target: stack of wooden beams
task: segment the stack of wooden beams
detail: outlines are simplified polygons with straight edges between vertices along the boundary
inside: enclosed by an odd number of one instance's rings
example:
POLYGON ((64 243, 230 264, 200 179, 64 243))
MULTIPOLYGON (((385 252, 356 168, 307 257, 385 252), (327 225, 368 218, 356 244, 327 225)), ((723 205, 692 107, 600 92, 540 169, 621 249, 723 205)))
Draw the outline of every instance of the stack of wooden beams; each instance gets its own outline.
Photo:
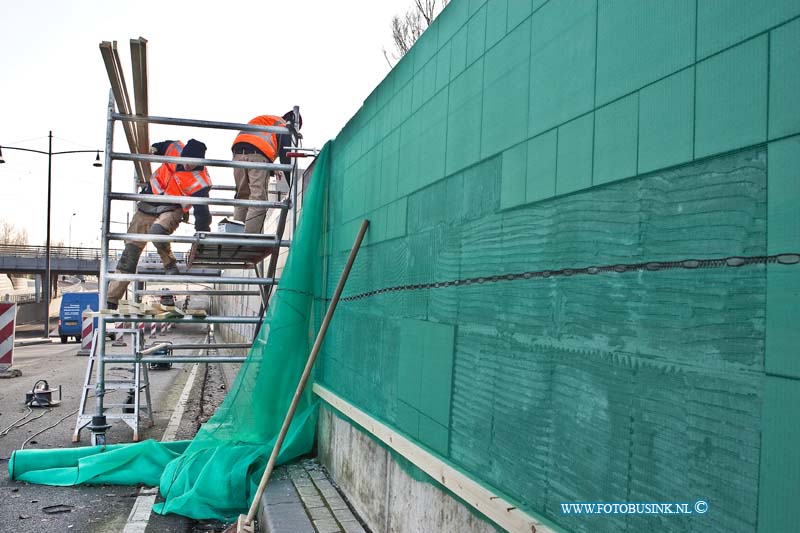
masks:
MULTIPOLYGON (((105 41, 100 43, 100 49, 107 72, 118 112, 127 115, 148 116, 148 85, 146 39, 141 37, 130 41, 135 107, 135 113, 132 109, 129 94, 117 48, 117 41, 109 42, 105 41)), ((143 122, 135 122, 123 121, 122 124, 131 153, 147 154, 150 146, 148 124, 143 122)), ((147 182, 151 175, 151 166, 149 162, 133 162, 139 182, 143 184, 147 182)))

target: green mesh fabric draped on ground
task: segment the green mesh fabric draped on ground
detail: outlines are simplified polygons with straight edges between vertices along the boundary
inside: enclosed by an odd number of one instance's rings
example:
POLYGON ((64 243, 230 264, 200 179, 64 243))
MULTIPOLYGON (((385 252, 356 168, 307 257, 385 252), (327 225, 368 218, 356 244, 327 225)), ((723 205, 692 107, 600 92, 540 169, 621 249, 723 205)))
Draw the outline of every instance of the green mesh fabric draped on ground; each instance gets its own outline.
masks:
MULTIPOLYGON (((54 450, 27 450, 14 452, 8 465, 11 479, 34 483, 59 486, 102 483, 159 485, 165 501, 155 507, 156 512, 179 514, 195 518, 230 520, 246 510, 251 501, 305 364, 315 332, 313 291, 321 278, 319 262, 325 185, 327 180, 328 147, 320 155, 304 198, 303 213, 281 281, 259 335, 224 402, 191 442, 160 443, 152 440, 134 444, 54 450)), ((310 451, 313 442, 317 408, 307 387, 278 459, 279 464, 310 451)))

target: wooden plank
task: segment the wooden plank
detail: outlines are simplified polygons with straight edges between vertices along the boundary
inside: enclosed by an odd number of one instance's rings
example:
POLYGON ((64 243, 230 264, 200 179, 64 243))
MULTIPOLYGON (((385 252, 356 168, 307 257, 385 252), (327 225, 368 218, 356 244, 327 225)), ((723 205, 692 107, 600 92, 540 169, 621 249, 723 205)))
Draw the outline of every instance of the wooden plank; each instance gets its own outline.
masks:
MULTIPOLYGON (((123 114, 132 114, 130 102, 121 68, 121 63, 118 56, 115 42, 102 41, 99 45, 108 76, 114 98, 119 112, 123 114)), ((131 152, 135 152, 137 145, 136 132, 131 122, 122 122, 123 129, 131 152)), ((134 162, 134 166, 141 183, 144 183, 143 179, 144 173, 141 163, 134 162)))
MULTIPOLYGON (((114 40, 112 47, 112 53, 125 103, 126 111, 127 114, 133 114, 133 110, 125 79, 124 74, 116 44, 114 40)), ((132 153, 136 153, 139 145, 138 134, 136 127, 131 123, 127 122, 128 128, 132 131, 132 135, 135 143, 129 146, 132 153)), ((134 162, 134 163, 140 183, 146 183, 144 167, 142 162, 134 162)))
MULTIPOLYGON (((148 83, 147 52, 146 48, 147 40, 140 36, 138 39, 130 39, 130 45, 132 66, 134 94, 135 112, 136 116, 147 116, 149 112, 148 109, 148 83)), ((149 124, 145 122, 137 122, 135 126, 137 130, 138 153, 144 154, 148 153, 150 144, 149 139, 149 124)), ((150 162, 143 162, 142 166, 146 179, 150 178, 152 171, 150 162)))
POLYGON ((499 525, 510 532, 542 533, 555 531, 543 523, 542 519, 521 511, 497 492, 490 490, 485 486, 472 479, 392 429, 324 387, 315 383, 312 388, 314 393, 333 407, 351 419, 395 451, 432 477, 454 494, 499 525))

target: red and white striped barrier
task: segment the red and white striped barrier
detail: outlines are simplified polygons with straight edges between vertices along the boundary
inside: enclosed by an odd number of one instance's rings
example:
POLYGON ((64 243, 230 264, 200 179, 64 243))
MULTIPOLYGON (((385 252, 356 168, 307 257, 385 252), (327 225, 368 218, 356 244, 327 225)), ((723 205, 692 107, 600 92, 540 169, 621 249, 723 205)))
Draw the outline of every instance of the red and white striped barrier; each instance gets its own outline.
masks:
MULTIPOLYGON (((118 331, 114 335, 114 340, 111 345, 117 347, 122 346, 127 346, 124 340, 124 334, 118 331)), ((125 327, 125 323, 117 322, 114 329, 119 330, 125 327)))
POLYGON ((92 313, 91 309, 87 306, 82 315, 81 347, 82 348, 78 351, 78 355, 89 355, 92 348, 94 329, 94 317, 90 314, 92 313))
POLYGON ((160 326, 160 336, 165 336, 171 325, 170 323, 161 323, 160 326))
POLYGON ((14 339, 16 315, 17 307, 15 302, 0 302, 0 372, 5 372, 8 368, 12 366, 13 360, 14 339))
POLYGON ((158 325, 156 322, 152 322, 150 328, 150 337, 156 337, 157 333, 158 325))

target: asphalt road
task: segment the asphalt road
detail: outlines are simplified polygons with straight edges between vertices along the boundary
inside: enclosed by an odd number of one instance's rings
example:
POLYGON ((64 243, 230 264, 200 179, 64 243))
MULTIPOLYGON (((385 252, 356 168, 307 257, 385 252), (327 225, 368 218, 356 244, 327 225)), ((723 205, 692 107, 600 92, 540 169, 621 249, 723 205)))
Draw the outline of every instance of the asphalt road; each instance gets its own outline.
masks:
MULTIPOLYGON (((8 428, 7 434, 0 436, 0 508, 0 531, 31 532, 55 531, 117 532, 122 530, 138 493, 138 487, 104 486, 54 487, 10 481, 7 470, 8 460, 12 451, 21 447, 26 440, 25 449, 49 449, 89 445, 89 433, 84 429, 79 444, 70 442, 77 418, 73 412, 78 409, 88 358, 75 355, 81 345, 54 343, 15 347, 13 367, 22 371, 22 377, 0 380, 0 434, 8 428), (31 412, 24 404, 26 392, 40 379, 46 380, 51 388, 62 387, 62 403, 50 409, 36 409, 31 412), (49 514, 43 508, 58 504, 65 505, 68 512, 49 514), (55 426, 38 435, 34 435, 51 425, 55 426)), ((191 364, 176 364, 169 370, 150 370, 150 379, 155 425, 149 428, 143 420, 142 438, 160 439, 187 378, 191 364)), ((157 338, 183 343, 200 343, 205 338, 205 325, 180 325, 166 336, 157 338)), ((158 524, 152 524, 146 531, 191 531, 194 526, 189 519, 174 517, 153 517, 158 524)), ((110 421, 113 425, 108 434, 108 443, 131 442, 132 430, 119 421, 110 421)), ((111 365, 107 369, 107 378, 130 376, 130 365, 111 365)), ((108 402, 125 401, 125 390, 107 394, 108 402)), ((195 428, 181 432, 184 438, 191 437, 195 428)))

